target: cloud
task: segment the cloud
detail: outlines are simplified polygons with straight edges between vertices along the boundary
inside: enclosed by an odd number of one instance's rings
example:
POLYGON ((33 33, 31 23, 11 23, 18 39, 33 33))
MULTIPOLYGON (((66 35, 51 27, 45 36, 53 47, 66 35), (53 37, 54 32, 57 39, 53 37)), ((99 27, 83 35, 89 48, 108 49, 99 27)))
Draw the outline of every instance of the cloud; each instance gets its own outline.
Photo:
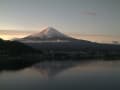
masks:
POLYGON ((83 11, 82 10, 81 15, 87 15, 92 16, 96 16, 97 13, 94 11, 83 11))

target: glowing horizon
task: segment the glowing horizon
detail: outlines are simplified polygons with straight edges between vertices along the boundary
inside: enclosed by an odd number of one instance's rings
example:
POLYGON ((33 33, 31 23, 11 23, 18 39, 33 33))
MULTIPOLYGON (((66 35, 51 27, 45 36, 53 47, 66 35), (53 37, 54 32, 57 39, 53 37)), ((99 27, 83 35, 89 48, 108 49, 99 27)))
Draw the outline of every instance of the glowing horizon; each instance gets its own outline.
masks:
MULTIPOLYGON (((62 32, 65 34, 70 36, 74 38, 80 39, 87 40, 95 42, 106 43, 112 43, 112 41, 116 41, 120 42, 120 36, 115 36, 107 35, 93 34, 82 34, 75 32, 62 32)), ((27 36, 36 32, 40 32, 42 30, 37 31, 39 30, 34 31, 30 30, 32 31, 22 31, 8 30, 3 30, 1 31, 0 32, 0 38, 4 39, 5 40, 10 40, 16 38, 22 38, 27 36)))

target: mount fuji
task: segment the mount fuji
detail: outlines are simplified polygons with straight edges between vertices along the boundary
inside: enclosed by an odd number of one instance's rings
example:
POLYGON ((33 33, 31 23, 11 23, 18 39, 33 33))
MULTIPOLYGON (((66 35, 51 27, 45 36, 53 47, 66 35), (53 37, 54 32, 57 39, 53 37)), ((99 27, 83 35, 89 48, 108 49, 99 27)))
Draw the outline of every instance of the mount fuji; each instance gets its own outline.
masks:
POLYGON ((26 44, 27 45, 34 47, 33 48, 42 49, 46 49, 47 48, 52 49, 56 49, 69 48, 67 49, 72 48, 70 49, 74 48, 78 49, 78 47, 86 46, 90 46, 96 43, 91 42, 86 40, 76 39, 64 34, 65 33, 62 33, 55 29, 51 27, 48 27, 44 29, 37 33, 33 34, 30 35, 20 39, 16 39, 15 41, 21 42, 26 44))
POLYGON ((40 41, 44 41, 42 42, 46 41, 47 43, 47 41, 50 42, 50 41, 53 42, 53 41, 56 42, 63 42, 74 41, 78 39, 75 39, 64 34, 55 29, 55 28, 52 27, 48 27, 42 30, 42 31, 28 36, 21 39, 23 41, 32 41, 30 42, 35 41, 33 42, 38 41, 39 42, 40 41))
POLYGON ((33 34, 30 35, 26 37, 20 39, 14 40, 23 43, 31 47, 36 50, 40 50, 43 51, 43 55, 46 60, 52 60, 50 59, 57 60, 66 60, 83 59, 108 59, 114 58, 112 59, 119 59, 120 54, 119 54, 120 49, 120 45, 105 44, 94 42, 89 41, 85 40, 77 39, 70 37, 66 35, 51 27, 47 27, 40 32, 33 34))

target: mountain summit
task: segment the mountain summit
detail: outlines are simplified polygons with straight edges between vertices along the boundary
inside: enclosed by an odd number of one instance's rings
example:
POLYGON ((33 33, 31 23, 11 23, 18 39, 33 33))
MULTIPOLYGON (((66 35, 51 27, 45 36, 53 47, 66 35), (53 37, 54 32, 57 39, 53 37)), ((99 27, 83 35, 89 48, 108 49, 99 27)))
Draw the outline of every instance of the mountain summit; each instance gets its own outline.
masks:
POLYGON ((75 40, 75 39, 64 34, 60 32, 52 27, 48 27, 42 30, 42 31, 28 36, 21 39, 24 40, 37 41, 68 41, 75 40))
POLYGON ((46 39, 44 38, 48 39, 56 37, 60 37, 58 38, 63 37, 67 37, 67 36, 55 29, 51 27, 48 27, 44 29, 40 32, 29 36, 32 37, 37 37, 42 39, 46 39))

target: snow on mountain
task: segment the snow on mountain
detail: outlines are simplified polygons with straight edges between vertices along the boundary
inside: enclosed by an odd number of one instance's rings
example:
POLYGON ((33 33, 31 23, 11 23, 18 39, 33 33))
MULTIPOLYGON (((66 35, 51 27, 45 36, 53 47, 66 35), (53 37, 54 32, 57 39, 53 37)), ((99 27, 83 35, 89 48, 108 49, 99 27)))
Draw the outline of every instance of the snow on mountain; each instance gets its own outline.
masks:
POLYGON ((68 37, 55 29, 51 27, 48 27, 44 29, 40 32, 29 36, 27 37, 31 37, 35 38, 33 37, 44 38, 42 39, 46 38, 59 37, 68 37))
POLYGON ((66 35, 51 27, 48 27, 42 30, 42 31, 28 36, 21 39, 26 41, 28 40, 31 41, 68 41, 75 40, 75 39, 66 35))

